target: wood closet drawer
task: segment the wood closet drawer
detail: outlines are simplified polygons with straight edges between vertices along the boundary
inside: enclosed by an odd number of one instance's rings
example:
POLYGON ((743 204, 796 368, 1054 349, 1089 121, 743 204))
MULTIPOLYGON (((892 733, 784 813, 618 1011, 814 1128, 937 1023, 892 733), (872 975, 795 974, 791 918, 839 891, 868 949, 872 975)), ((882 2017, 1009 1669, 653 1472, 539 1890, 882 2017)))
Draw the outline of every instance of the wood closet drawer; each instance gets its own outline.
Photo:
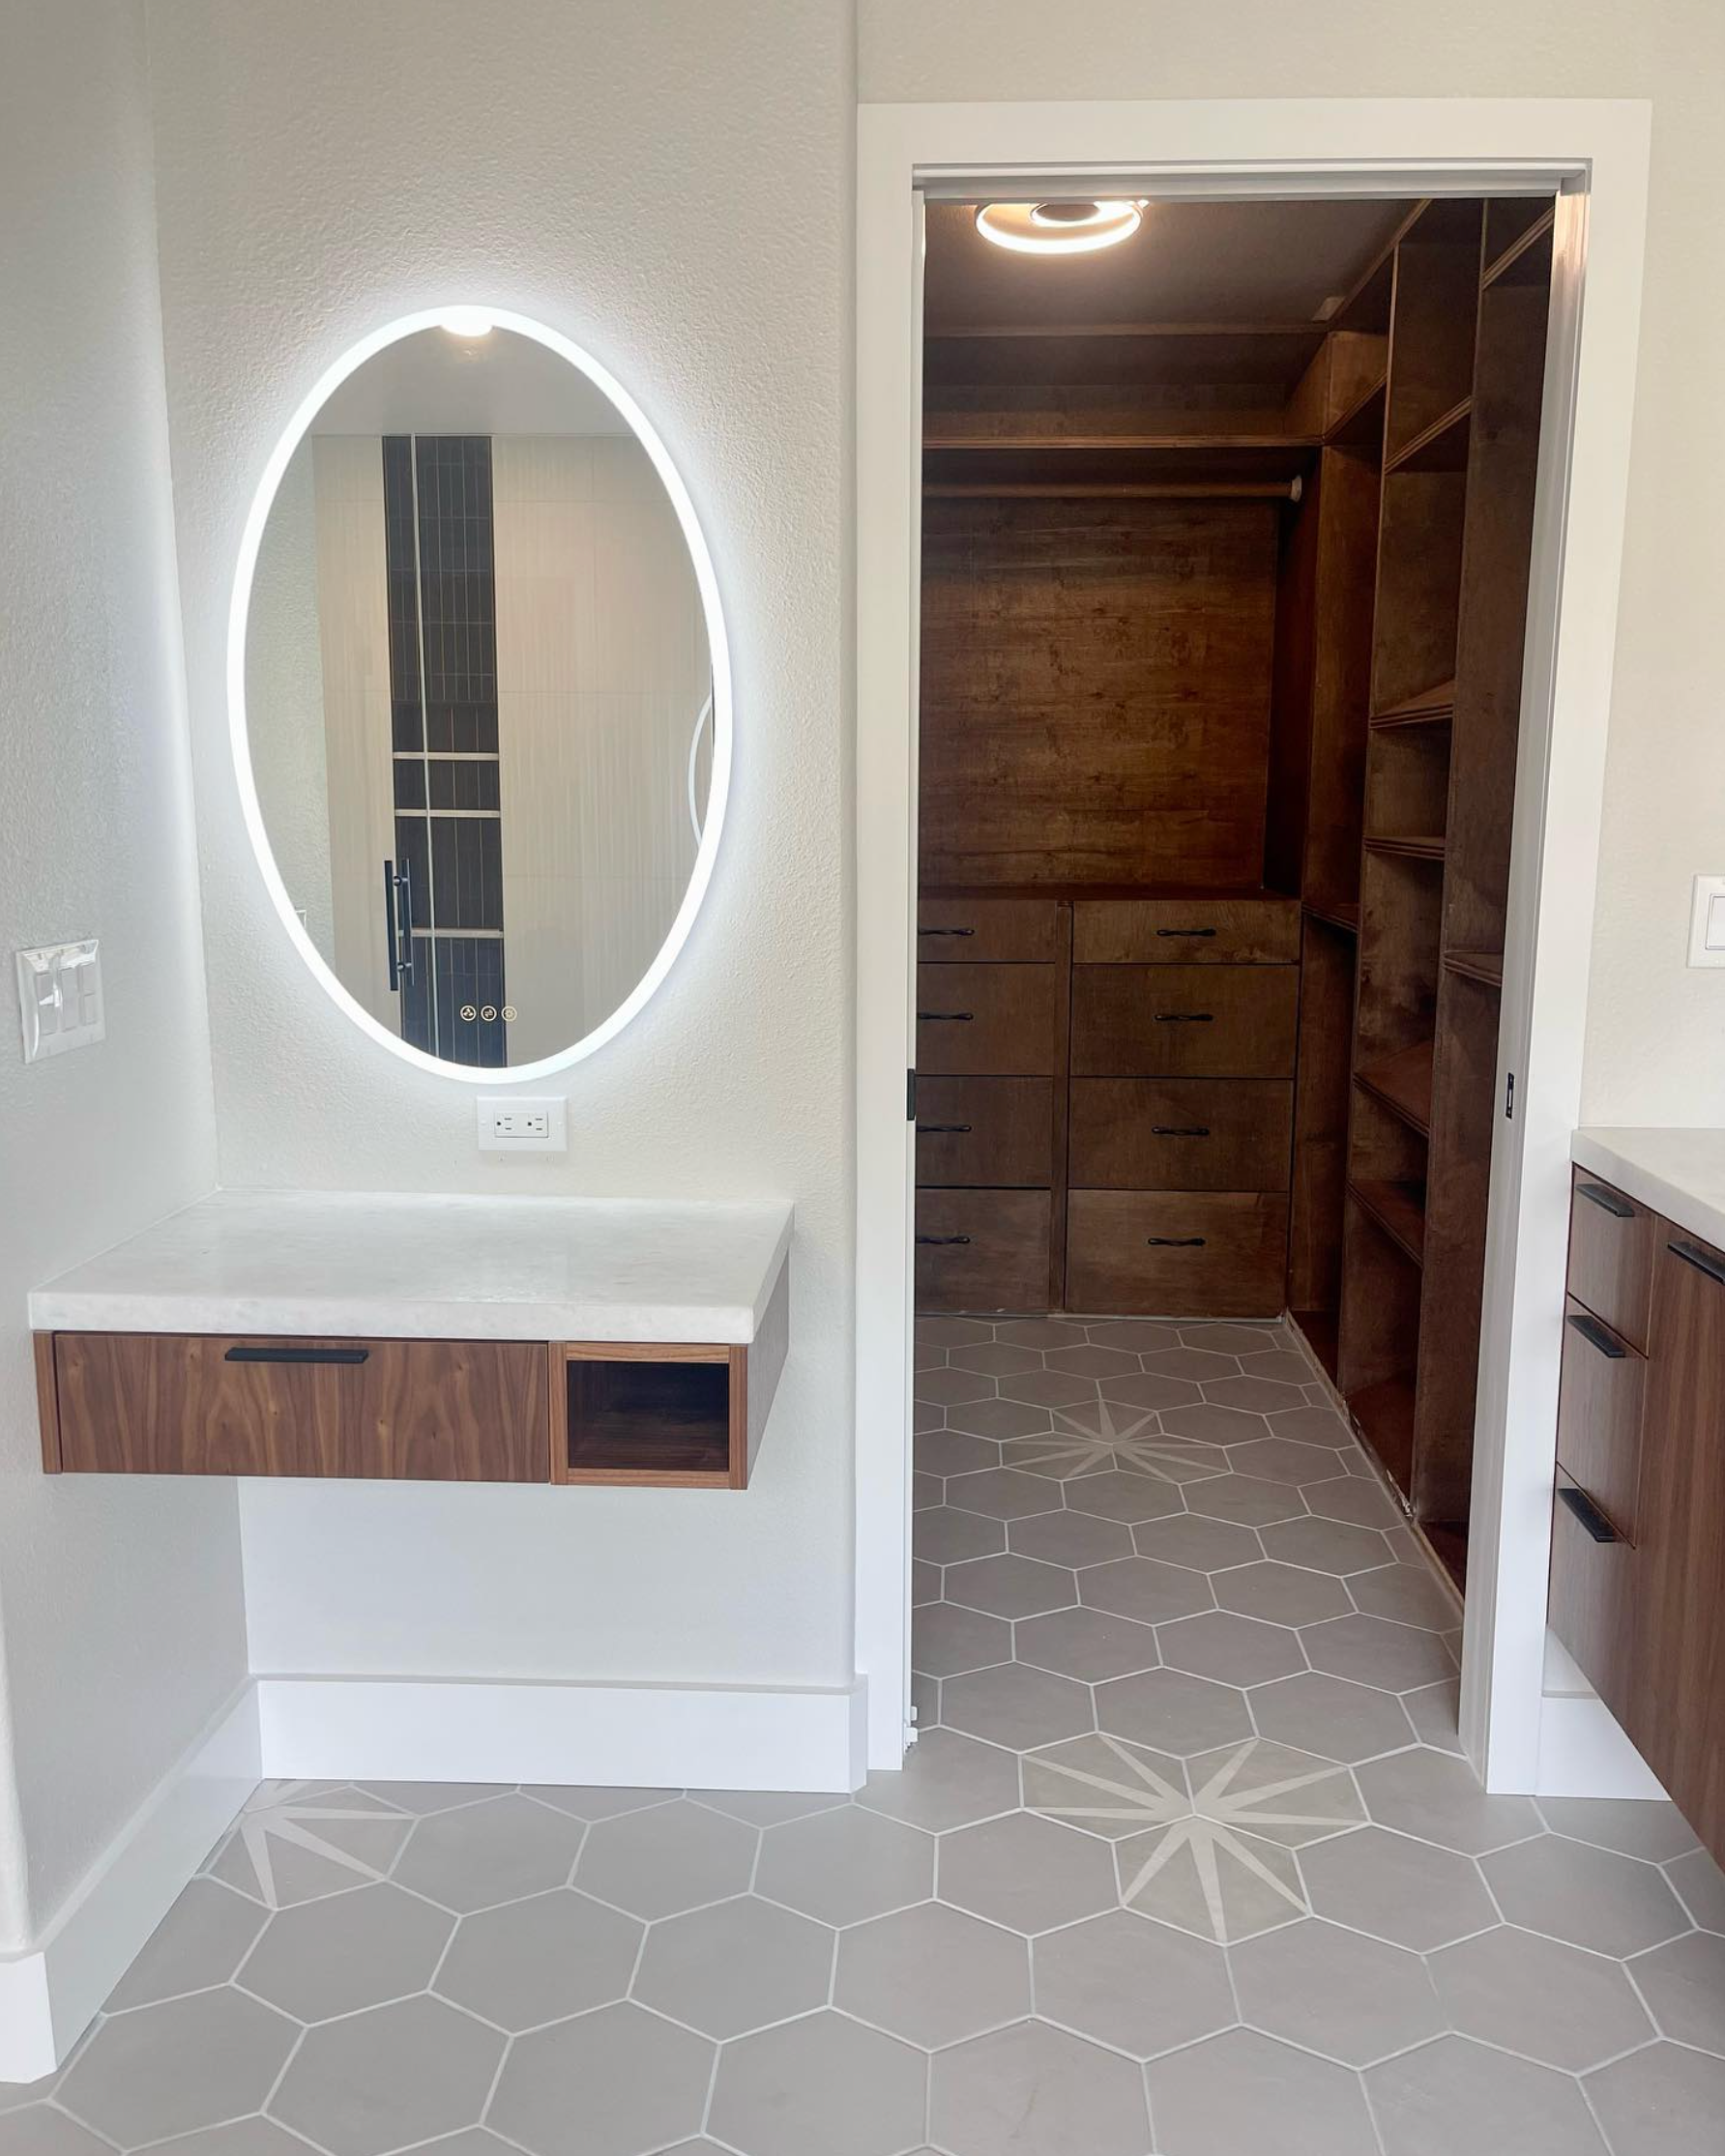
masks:
POLYGON ((1288 1202, 1281 1194, 1228 1192, 1127 1192, 1074 1188, 1067 1199, 1067 1307, 1078 1312, 1240 1317, 1279 1317, 1284 1301, 1288 1202))
POLYGON ((1069 1180, 1080 1186, 1122 1189, 1276 1191, 1288 1188, 1294 1086, 1282 1080, 1086 1078, 1073 1081, 1070 1091, 1069 1180))
POLYGON ((1005 964, 918 965, 917 1053, 919 1074, 986 1074, 1053 1076, 1058 1066, 1057 1043, 1064 970, 1051 965, 1005 964))
POLYGON ((1044 1311, 1050 1304, 1051 1195, 1048 1191, 923 1189, 918 1193, 916 1210, 915 1290, 918 1308, 926 1311, 1044 1311))
POLYGON ((1074 1076, 1160 1075, 1284 1078, 1293 1076, 1300 970, 1293 966, 1155 966, 1119 964, 1075 966, 1072 976, 1071 1066, 1074 1076))
POLYGON ((1650 1303, 1657 1216, 1598 1178, 1577 1169, 1573 1177, 1566 1291, 1633 1346, 1644 1351, 1648 1346, 1650 1303))
POLYGON ((1642 1355, 1571 1297, 1566 1303, 1560 1395, 1557 1457, 1560 1465, 1627 1542, 1637 1540, 1637 1506, 1646 1366, 1642 1355))
POLYGON ((1299 959, 1300 918, 1298 906, 1286 899, 1195 899, 1185 900, 1077 900, 1073 910, 1073 954, 1075 963, 1187 964, 1191 963, 1293 964, 1299 959))
POLYGON ((52 1340, 61 1469, 70 1471, 513 1481, 548 1481, 548 1349, 537 1343, 93 1333, 58 1333, 52 1340))
POLYGON ((1054 1131, 1054 1085, 1050 1079, 1006 1077, 919 1077, 916 1092, 916 1169, 918 1185, 1050 1187, 1053 1178, 1054 1131))
POLYGON ((924 897, 918 907, 918 957, 921 963, 989 963, 1011 962, 1053 963, 1064 957, 1061 903, 1053 900, 924 897))
POLYGON ((1623 1539, 1600 1539, 1590 1529, 1590 1506, 1572 1478, 1560 1472, 1554 1501, 1548 1623, 1613 1714, 1638 1743, 1637 1725, 1643 1706, 1637 1675, 1636 1608, 1641 1569, 1637 1552, 1623 1539))

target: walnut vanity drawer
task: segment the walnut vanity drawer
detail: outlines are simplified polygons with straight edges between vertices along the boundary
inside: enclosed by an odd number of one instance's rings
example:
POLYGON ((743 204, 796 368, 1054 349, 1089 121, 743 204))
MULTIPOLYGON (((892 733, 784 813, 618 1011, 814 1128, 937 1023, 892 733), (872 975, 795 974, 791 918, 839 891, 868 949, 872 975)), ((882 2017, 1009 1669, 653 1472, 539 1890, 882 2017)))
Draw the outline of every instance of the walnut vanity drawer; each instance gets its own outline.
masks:
POLYGON ((1187 964, 1191 963, 1293 964, 1299 960, 1300 914, 1294 902, 1280 899, 1192 899, 1186 900, 1079 900, 1073 908, 1073 954, 1075 963, 1187 964))
POLYGON ((548 1480, 548 1350, 542 1343, 58 1332, 52 1336, 51 1375, 61 1470, 72 1471, 542 1482, 548 1480))
POLYGON ((1657 1216, 1598 1178, 1577 1169, 1573 1176, 1566 1292, 1634 1347, 1646 1352, 1649 1334, 1649 1315, 1657 1216))
POLYGON ((1079 1186, 1115 1189, 1277 1191, 1289 1187, 1294 1086, 1285 1080, 1086 1078, 1073 1081, 1070 1091, 1069 1180, 1079 1186))
POLYGON ((1548 1626, 1568 1650, 1604 1704, 1636 1741, 1643 1704, 1638 1677, 1637 1609, 1644 1565, 1631 1544, 1616 1535, 1570 1476, 1559 1472, 1554 1501, 1548 1612, 1548 1626))
POLYGON ((918 956, 921 963, 1055 963, 1064 958, 1063 908, 1059 901, 1035 899, 976 899, 930 897, 920 899, 918 910, 918 956))
POLYGON ((1053 1076, 1057 1068, 1061 992, 1065 970, 1049 964, 919 964, 917 979, 917 1058, 919 1073, 1053 1076))
POLYGON ((1067 1306, 1077 1312, 1179 1315, 1197 1310, 1217 1318, 1279 1316, 1284 1300, 1288 1203, 1282 1194, 1241 1192, 1133 1192, 1073 1188, 1067 1199, 1067 1306))
POLYGON ((916 1105, 916 1172, 918 1185, 1050 1187, 1053 1178, 1054 1137, 1054 1083, 1049 1079, 1007 1077, 927 1077, 918 1076, 916 1105))
POLYGON ((916 1214, 915 1287, 918 1309, 925 1311, 1043 1311, 1049 1307, 1052 1201, 1049 1191, 924 1189, 918 1192, 916 1214))
POLYGON ((1074 1076, 1187 1076, 1289 1078, 1294 1070, 1300 969, 1290 966, 1116 965, 1075 966, 1072 976, 1071 1066, 1074 1076))
POLYGON ((1557 1457, 1559 1465, 1626 1541, 1637 1539, 1637 1515, 1646 1366, 1644 1356, 1572 1297, 1566 1302, 1559 1410, 1557 1457))

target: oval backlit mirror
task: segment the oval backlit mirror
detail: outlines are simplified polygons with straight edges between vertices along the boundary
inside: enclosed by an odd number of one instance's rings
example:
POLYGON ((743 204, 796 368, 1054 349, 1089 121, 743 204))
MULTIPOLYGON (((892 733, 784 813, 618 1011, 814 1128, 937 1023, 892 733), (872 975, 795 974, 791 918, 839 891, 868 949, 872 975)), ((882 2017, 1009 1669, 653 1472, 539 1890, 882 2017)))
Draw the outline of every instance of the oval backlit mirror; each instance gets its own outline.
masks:
POLYGON ((606 370, 559 335, 519 316, 464 306, 410 317, 363 341, 312 390, 271 459, 245 532, 229 628, 229 711, 242 801, 266 884, 303 956, 348 1015, 400 1055, 459 1077, 541 1075, 570 1064, 613 1036, 649 999, 680 950, 709 880, 725 805, 731 750, 730 682, 715 577, 689 499, 651 425, 606 370))

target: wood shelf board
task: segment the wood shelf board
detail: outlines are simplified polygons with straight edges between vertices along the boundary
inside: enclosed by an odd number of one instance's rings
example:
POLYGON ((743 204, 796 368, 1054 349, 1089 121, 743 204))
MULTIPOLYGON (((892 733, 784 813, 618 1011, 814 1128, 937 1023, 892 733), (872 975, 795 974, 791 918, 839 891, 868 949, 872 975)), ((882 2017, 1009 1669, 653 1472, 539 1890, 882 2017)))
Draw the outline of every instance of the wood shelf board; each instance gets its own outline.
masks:
POLYGON ((1354 936, 1358 935, 1360 923, 1360 909, 1357 901, 1307 902, 1302 905, 1302 911, 1307 918, 1323 923, 1342 933, 1354 936))
POLYGON ((1388 379, 1387 373, 1378 376, 1332 423, 1325 435, 1325 446, 1382 450, 1384 428, 1384 409, 1388 379))
POLYGON ((1362 1210, 1416 1265, 1423 1265, 1425 1230, 1425 1187, 1418 1182, 1373 1180, 1363 1180, 1348 1183, 1349 1194, 1362 1210))
POLYGON ((1412 1450, 1416 1397, 1412 1374, 1397 1374, 1347 1394, 1347 1406, 1357 1428, 1379 1459, 1408 1458, 1412 1450))
POLYGON ((1440 863, 1446 856, 1446 840, 1443 834, 1375 834, 1367 836, 1363 843, 1366 851, 1387 857, 1440 863))
POLYGON ((1370 714, 1369 723, 1373 728, 1384 729, 1451 723, 1454 712, 1456 683, 1451 679, 1391 706, 1375 711, 1370 714))
POLYGON ((1307 473, 1323 448, 1320 437, 1230 433, 992 438, 926 435, 922 476, 925 488, 952 484, 1106 486, 1154 483, 1289 481, 1307 473))
POLYGON ((1462 398, 1385 458, 1386 477, 1402 472, 1463 472, 1467 462, 1472 406, 1472 396, 1462 398))
POLYGON ((1446 971, 1494 988, 1502 988, 1504 960, 1502 951, 1456 949, 1445 953, 1443 962, 1446 971))
POLYGON ((1543 281, 1549 277, 1551 247, 1555 225, 1555 203, 1525 231, 1501 251, 1483 270, 1480 288, 1484 290, 1501 281, 1543 281))
POLYGON ((1425 1039, 1355 1070, 1355 1082, 1410 1127, 1422 1135, 1430 1135, 1434 1043, 1425 1039))

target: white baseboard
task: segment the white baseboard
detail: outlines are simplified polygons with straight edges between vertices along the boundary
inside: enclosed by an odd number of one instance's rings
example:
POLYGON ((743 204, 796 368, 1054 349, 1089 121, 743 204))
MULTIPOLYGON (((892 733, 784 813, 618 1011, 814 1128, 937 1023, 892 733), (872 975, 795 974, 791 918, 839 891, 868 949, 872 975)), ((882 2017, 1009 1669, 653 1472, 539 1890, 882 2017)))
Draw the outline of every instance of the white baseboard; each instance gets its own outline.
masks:
POLYGON ((52 2072, 71 2049, 262 1777, 255 1692, 249 1681, 153 1793, 54 1917, 34 1948, 0 1960, 0 2081, 31 2082, 52 2072))
POLYGON ((859 1787, 865 1774, 865 1684, 811 1689, 268 1675, 256 1680, 264 1775, 271 1778, 465 1781, 844 1792, 859 1787))
POLYGON ((1601 1700, 1590 1693, 1546 1693, 1541 1704, 1535 1795, 1664 1800, 1666 1792, 1601 1700))

